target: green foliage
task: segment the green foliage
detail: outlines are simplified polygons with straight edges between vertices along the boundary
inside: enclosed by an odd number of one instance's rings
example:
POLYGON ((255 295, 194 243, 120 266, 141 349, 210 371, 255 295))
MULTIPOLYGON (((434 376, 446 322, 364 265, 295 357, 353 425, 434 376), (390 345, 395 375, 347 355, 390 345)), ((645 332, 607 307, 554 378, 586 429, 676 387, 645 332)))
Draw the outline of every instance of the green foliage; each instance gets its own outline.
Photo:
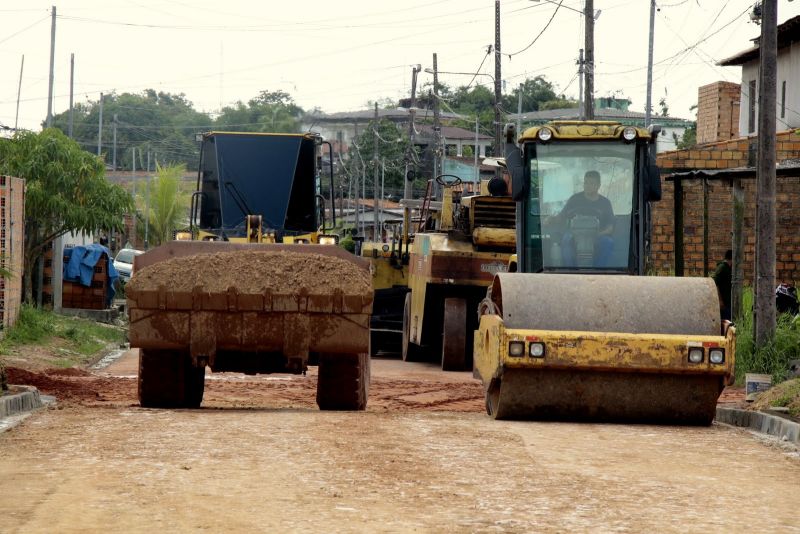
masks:
MULTIPOLYGON (((150 185, 149 204, 149 214, 145 213, 145 217, 149 217, 148 239, 153 246, 157 246, 172 239, 173 231, 178 228, 184 226, 183 221, 189 210, 189 196, 180 191, 181 178, 186 170, 184 164, 176 165, 158 166, 156 174, 150 185)), ((137 199, 139 211, 145 212, 148 205, 145 194, 143 191, 137 199)), ((144 225, 140 224, 136 227, 143 233, 144 225)))
POLYGON ((578 102, 574 100, 568 99, 562 97, 560 98, 539 103, 539 110, 563 109, 578 108, 578 102))
MULTIPOLYGON (((344 173, 340 175, 340 185, 346 192, 353 185, 355 176, 366 175, 366 189, 368 198, 373 198, 373 186, 375 174, 373 155, 377 142, 378 159, 385 162, 385 173, 383 177, 385 195, 392 191, 402 190, 404 186, 405 158, 410 143, 405 131, 399 128, 395 123, 384 119, 377 122, 372 121, 351 144, 350 151, 344 159, 344 173), (374 134, 377 128, 377 136, 374 134)), ((379 166, 378 173, 378 186, 380 189, 381 170, 379 166)))
POLYGON ((0 346, 6 346, 31 344, 40 342, 54 334, 56 330, 56 326, 52 312, 41 310, 26 304, 21 307, 19 316, 17 321, 10 329, 6 330, 5 336, 0 345, 0 346))
POLYGON ((789 361, 800 358, 800 319, 784 313, 778 317, 775 334, 772 339, 761 347, 756 348, 754 337, 754 324, 752 311, 753 295, 751 288, 746 288, 743 294, 742 310, 746 310, 744 315, 736 320, 736 355, 735 370, 737 383, 743 383, 746 373, 758 373, 772 375, 774 384, 786 379, 788 375, 789 361))
POLYGON ((673 132, 673 139, 675 140, 677 149, 681 150, 690 148, 694 147, 697 143, 696 139, 697 129, 697 125, 694 121, 691 126, 685 130, 680 138, 678 138, 677 134, 673 132))
POLYGON ((248 101, 246 105, 240 101, 231 106, 224 107, 215 122, 215 129, 227 131, 238 131, 284 133, 297 133, 301 132, 300 121, 303 112, 302 108, 295 104, 291 96, 283 91, 261 91, 258 96, 248 101))
POLYGON ((502 97, 502 107, 506 110, 512 110, 516 112, 518 105, 519 94, 522 93, 522 112, 537 111, 541 109, 540 105, 545 102, 553 101, 558 99, 553 86, 551 82, 547 81, 545 77, 541 76, 527 79, 521 85, 514 88, 511 93, 502 97))

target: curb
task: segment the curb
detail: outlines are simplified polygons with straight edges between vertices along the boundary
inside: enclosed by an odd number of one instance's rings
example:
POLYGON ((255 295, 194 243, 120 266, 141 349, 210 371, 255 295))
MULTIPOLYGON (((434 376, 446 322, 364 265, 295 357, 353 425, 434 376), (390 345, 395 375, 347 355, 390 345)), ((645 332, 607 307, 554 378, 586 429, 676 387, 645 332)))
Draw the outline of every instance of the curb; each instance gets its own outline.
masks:
POLYGON ((776 437, 781 440, 790 442, 800 446, 800 424, 778 416, 756 411, 750 411, 732 408, 717 407, 716 412, 716 421, 734 426, 749 428, 756 431, 776 437))
POLYGON ((35 387, 29 386, 14 386, 26 390, 15 394, 0 397, 0 417, 5 417, 14 415, 25 412, 34 410, 43 406, 39 392, 35 387))

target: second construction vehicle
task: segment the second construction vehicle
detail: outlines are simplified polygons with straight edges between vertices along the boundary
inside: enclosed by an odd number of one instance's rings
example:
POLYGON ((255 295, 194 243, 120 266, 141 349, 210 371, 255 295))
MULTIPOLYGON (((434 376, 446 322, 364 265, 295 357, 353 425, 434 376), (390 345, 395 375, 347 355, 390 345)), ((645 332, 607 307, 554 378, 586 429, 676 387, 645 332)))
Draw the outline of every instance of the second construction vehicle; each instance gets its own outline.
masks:
POLYGON ((472 333, 478 326, 476 310, 495 274, 506 271, 509 259, 514 250, 515 238, 515 203, 509 195, 504 180, 495 178, 487 184, 484 194, 461 194, 460 179, 441 175, 437 179, 443 190, 441 210, 438 215, 438 228, 434 231, 424 230, 416 233, 409 263, 409 292, 406 296, 403 319, 402 356, 404 360, 426 360, 441 361, 442 370, 467 370, 472 368, 472 333))
POLYGON ((325 200, 317 166, 320 138, 310 134, 262 134, 212 133, 203 135, 197 192, 193 195, 190 232, 179 234, 179 238, 135 258, 132 280, 126 287, 130 320, 130 346, 140 348, 138 394, 142 407, 198 407, 203 399, 205 367, 215 371, 305 374, 309 365, 318 364, 317 403, 321 409, 363 410, 366 406, 369 381, 369 321, 373 297, 368 263, 336 246, 337 237, 320 231, 325 225, 325 200))
POLYGON ((645 270, 650 202, 661 199, 660 177, 650 152, 655 136, 647 130, 604 121, 559 121, 525 130, 516 146, 514 128, 507 128, 506 162, 512 177, 512 194, 517 203, 517 272, 497 274, 480 309, 480 327, 474 334, 475 373, 484 384, 487 412, 497 419, 578 419, 710 425, 722 389, 732 381, 735 355, 735 330, 731 327, 721 330, 717 292, 712 279, 642 276, 645 270))

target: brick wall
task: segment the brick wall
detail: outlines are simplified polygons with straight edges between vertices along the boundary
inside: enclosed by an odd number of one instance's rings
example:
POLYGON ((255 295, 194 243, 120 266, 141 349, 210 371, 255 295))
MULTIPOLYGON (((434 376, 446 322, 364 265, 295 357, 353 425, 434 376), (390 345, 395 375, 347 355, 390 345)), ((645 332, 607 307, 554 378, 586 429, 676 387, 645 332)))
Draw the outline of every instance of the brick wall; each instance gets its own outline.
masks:
MULTIPOLYGON (((778 281, 800 283, 800 177, 778 177, 776 181, 776 275, 778 281)), ((689 150, 666 152, 658 155, 657 162, 663 174, 686 169, 722 169, 748 166, 748 154, 753 153, 755 138, 740 138, 732 140, 702 145, 689 150)), ((707 186, 709 209, 708 270, 712 271, 727 249, 732 248, 732 189, 728 180, 709 180, 707 186)), ((690 276, 703 275, 703 180, 683 180, 684 220, 684 273, 690 276)), ((663 200, 654 205, 653 218, 653 239, 651 257, 653 266, 661 275, 674 271, 674 236, 673 207, 674 185, 671 181, 663 183, 663 200)), ((752 283, 754 270, 755 224, 756 205, 755 201, 756 179, 745 179, 744 248, 744 278, 746 283, 752 283)), ((789 131, 777 134, 778 161, 800 158, 800 133, 789 131)))
POLYGON ((716 82, 699 88, 698 93, 697 140, 699 144, 711 143, 739 137, 739 131, 740 85, 729 82, 716 82))
POLYGON ((22 179, 4 176, 0 176, 0 266, 11 272, 11 276, 6 279, 0 278, 0 338, 4 329, 14 324, 18 318, 22 295, 22 283, 24 248, 24 195, 25 185, 22 179))

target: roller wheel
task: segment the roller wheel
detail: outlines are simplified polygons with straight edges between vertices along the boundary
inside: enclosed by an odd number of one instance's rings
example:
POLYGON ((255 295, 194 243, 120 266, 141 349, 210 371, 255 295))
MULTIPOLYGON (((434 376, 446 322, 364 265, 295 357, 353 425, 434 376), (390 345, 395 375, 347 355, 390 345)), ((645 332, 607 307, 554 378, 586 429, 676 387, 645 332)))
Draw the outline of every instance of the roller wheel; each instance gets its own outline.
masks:
POLYGON ((164 350, 140 349, 138 388, 138 395, 141 407, 160 408, 198 408, 203 399, 205 367, 197 367, 193 365, 191 357, 187 353, 164 350))
POLYGON ((320 354, 319 359, 317 393, 317 404, 321 410, 362 410, 366 409, 370 378, 370 360, 368 352, 360 354, 320 354))
POLYGON ((410 292, 406 294, 405 299, 403 317, 402 346, 401 351, 403 361, 419 361, 422 357, 422 348, 410 341, 410 332, 411 296, 410 292))
POLYGON ((443 335, 442 346, 442 369, 446 371, 461 371, 467 369, 466 338, 466 300, 457 298, 446 298, 444 302, 443 335))
POLYGON ((497 418, 500 388, 500 379, 492 379, 485 393, 485 406, 487 414, 493 418, 497 418))

